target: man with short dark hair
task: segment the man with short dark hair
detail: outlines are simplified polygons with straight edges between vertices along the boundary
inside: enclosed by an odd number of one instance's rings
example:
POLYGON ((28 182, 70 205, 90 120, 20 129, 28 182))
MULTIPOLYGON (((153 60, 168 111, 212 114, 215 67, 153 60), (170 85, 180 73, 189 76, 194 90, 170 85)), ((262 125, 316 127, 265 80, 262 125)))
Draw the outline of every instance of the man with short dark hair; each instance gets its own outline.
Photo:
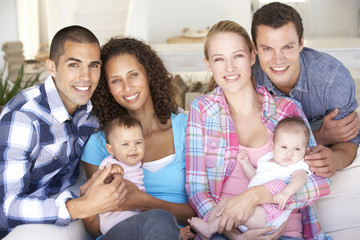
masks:
MULTIPOLYGON (((292 97, 301 103, 303 110, 309 121, 318 144, 305 158, 312 172, 321 177, 332 177, 333 181, 330 195, 321 198, 315 202, 320 218, 322 230, 334 234, 340 239, 358 236, 360 229, 360 209, 358 205, 360 190, 353 182, 359 181, 360 174, 358 164, 359 158, 354 161, 356 156, 360 138, 359 131, 359 117, 355 111, 358 106, 355 96, 355 85, 350 73, 341 62, 329 55, 304 46, 303 26, 301 17, 295 9, 288 5, 276 1, 263 6, 254 13, 251 32, 257 54, 257 58, 253 68, 254 77, 258 84, 265 86, 269 92, 275 95, 292 97), (353 161, 356 166, 351 166, 345 170, 353 161), (336 171, 342 169, 346 171, 336 171)), ((318 224, 308 224, 318 220, 317 215, 309 218, 303 216, 304 232, 310 226, 314 235, 313 227, 319 228, 318 224)), ((305 239, 312 236, 304 235, 305 239)))
POLYGON ((329 55, 304 46, 303 26, 301 17, 297 11, 289 5, 274 2, 265 5, 256 11, 253 17, 251 33, 257 53, 257 60, 253 67, 254 76, 256 81, 267 88, 272 94, 292 97, 301 103, 303 110, 311 125, 316 140, 319 145, 313 149, 306 159, 311 171, 322 177, 330 177, 334 175, 336 170, 349 166, 355 158, 360 139, 359 130, 359 120, 355 111, 358 106, 355 96, 355 85, 350 73, 341 62, 329 55))
POLYGON ((3 109, 0 116, 0 229, 0 237, 3 237, 16 226, 29 223, 54 223, 58 225, 67 225, 70 221, 87 217, 118 208, 124 199, 122 194, 125 188, 125 183, 118 176, 114 176, 114 180, 109 184, 104 184, 104 180, 110 173, 110 166, 106 167, 90 184, 86 184, 82 190, 79 198, 66 189, 73 184, 79 175, 79 160, 84 146, 88 138, 98 127, 97 120, 90 115, 92 108, 90 99, 98 83, 100 75, 100 48, 98 40, 92 32, 82 26, 71 26, 62 29, 54 36, 50 49, 50 58, 46 62, 46 66, 50 74, 44 83, 26 89, 13 98, 3 109))

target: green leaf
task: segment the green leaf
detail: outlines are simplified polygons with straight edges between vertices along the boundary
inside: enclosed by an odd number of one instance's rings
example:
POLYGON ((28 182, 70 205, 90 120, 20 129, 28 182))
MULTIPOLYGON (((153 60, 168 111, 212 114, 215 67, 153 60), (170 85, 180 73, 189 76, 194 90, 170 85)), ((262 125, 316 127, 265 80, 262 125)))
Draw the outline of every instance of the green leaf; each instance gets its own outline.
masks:
POLYGON ((24 64, 23 64, 20 69, 18 73, 17 77, 12 87, 9 83, 9 76, 4 82, 3 77, 4 73, 3 71, 0 75, 0 105, 4 105, 20 92, 20 91, 24 89, 32 86, 38 83, 40 78, 41 72, 37 74, 33 77, 31 77, 22 85, 22 83, 24 75, 24 64))

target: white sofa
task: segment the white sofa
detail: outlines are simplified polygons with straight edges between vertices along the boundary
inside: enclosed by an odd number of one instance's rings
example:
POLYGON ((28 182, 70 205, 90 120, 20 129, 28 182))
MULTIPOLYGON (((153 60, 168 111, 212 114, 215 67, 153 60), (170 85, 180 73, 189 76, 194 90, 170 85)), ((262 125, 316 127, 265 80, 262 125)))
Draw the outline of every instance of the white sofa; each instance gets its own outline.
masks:
POLYGON ((329 195, 319 199, 315 203, 317 211, 319 215, 322 230, 326 232, 335 240, 360 240, 360 186, 358 185, 360 182, 360 150, 358 149, 357 157, 351 165, 344 169, 337 171, 335 175, 332 178, 331 192, 329 195))

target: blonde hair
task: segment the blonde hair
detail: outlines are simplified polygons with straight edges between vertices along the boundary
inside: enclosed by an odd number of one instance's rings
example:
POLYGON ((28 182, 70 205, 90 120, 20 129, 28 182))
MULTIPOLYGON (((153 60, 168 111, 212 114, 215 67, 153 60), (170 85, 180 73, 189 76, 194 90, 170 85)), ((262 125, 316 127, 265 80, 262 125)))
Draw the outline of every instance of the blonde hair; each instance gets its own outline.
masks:
MULTIPOLYGON (((204 49, 204 55, 207 61, 208 59, 209 61, 209 55, 208 51, 209 47, 209 43, 211 39, 215 34, 229 32, 237 34, 245 39, 246 42, 249 48, 250 53, 254 50, 254 46, 252 41, 249 35, 245 29, 240 25, 237 23, 233 21, 227 20, 223 20, 213 25, 208 32, 205 38, 204 49)), ((218 85, 212 75, 207 86, 207 90, 205 91, 209 92, 213 90, 218 85)), ((252 74, 251 78, 255 88, 256 85, 255 81, 252 74)))

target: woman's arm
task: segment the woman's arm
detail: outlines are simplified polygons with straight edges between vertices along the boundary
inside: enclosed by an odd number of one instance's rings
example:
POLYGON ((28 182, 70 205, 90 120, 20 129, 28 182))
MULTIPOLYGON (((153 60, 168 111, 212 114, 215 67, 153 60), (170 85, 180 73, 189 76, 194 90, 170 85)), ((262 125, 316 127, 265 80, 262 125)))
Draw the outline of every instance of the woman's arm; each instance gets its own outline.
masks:
POLYGON ((174 203, 159 199, 148 194, 140 190, 136 185, 129 181, 125 180, 127 187, 127 193, 125 202, 121 206, 117 211, 131 210, 135 209, 139 209, 143 211, 154 209, 162 209, 168 211, 175 216, 177 220, 180 225, 188 225, 187 220, 192 217, 196 216, 195 211, 191 207, 189 203, 174 203))
POLYGON ((90 179, 94 173, 98 170, 99 166, 95 165, 85 162, 83 162, 85 172, 87 179, 90 179))
MULTIPOLYGON (((219 212, 217 216, 221 217, 218 230, 219 233, 224 233, 227 237, 227 234, 235 228, 237 229, 238 226, 244 224, 247 220, 253 213, 256 206, 265 203, 274 203, 272 194, 268 191, 266 187, 259 185, 261 186, 255 186, 248 189, 244 192, 233 197, 229 199, 219 212)), ((270 227, 265 228, 253 229, 247 231, 241 234, 237 234, 237 239, 278 239, 282 234, 287 223, 283 223, 280 228, 271 234, 268 234, 269 232, 274 230, 274 228, 270 227)))
MULTIPOLYGON (((190 202, 193 207, 202 218, 206 220, 211 210, 216 204, 210 193, 209 181, 216 185, 216 179, 209 180, 206 167, 206 162, 204 150, 204 138, 202 116, 199 105, 198 98, 193 101, 193 102, 189 111, 189 115, 185 139, 185 155, 186 177, 185 187, 190 202)), ((215 163, 217 159, 213 159, 215 163)))
POLYGON ((192 217, 196 217, 196 213, 191 207, 190 203, 173 203, 158 199, 148 194, 146 194, 148 199, 145 201, 144 210, 157 209, 161 209, 169 211, 172 214, 176 217, 178 224, 185 226, 189 224, 188 223, 187 220, 192 217))
POLYGON ((287 206, 290 209, 302 208, 309 205, 319 198, 328 195, 330 192, 330 188, 331 180, 328 178, 323 178, 318 176, 314 174, 313 174, 309 176, 308 175, 305 186, 297 193, 293 196, 290 202, 287 206))
POLYGON ((234 196, 227 201, 222 207, 217 215, 219 217, 221 216, 219 227, 218 229, 221 234, 225 229, 229 231, 235 227, 236 228, 241 225, 245 223, 253 214, 256 206, 261 204, 268 203, 274 203, 273 195, 269 191, 266 187, 261 185, 259 186, 255 186, 248 189, 244 192, 234 196))
POLYGON ((97 215, 94 216, 82 219, 84 225, 86 229, 93 237, 97 237, 101 235, 100 227, 100 223, 99 216, 97 215))
MULTIPOLYGON (((161 209, 166 210, 173 214, 176 218, 179 224, 183 225, 187 225, 187 219, 197 215, 191 207, 189 203, 173 203, 162 200, 154 197, 140 190, 136 185, 129 181, 125 179, 126 185, 127 193, 125 202, 121 206, 121 207, 115 210, 119 211, 139 209, 143 211, 154 209, 161 209)), ((97 170, 97 166, 88 163, 84 163, 85 172, 87 176, 91 176, 97 170)), ((91 221, 87 221, 87 225, 92 228, 96 228, 96 222, 93 218, 91 221), (95 225, 90 224, 95 224, 95 225)))

